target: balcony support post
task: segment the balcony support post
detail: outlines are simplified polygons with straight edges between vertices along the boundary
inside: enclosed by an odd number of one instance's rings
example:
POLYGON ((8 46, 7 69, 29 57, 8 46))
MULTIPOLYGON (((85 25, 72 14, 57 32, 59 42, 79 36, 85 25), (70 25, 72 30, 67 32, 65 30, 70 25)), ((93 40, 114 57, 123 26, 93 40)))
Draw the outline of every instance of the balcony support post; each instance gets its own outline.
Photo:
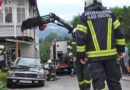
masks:
POLYGON ((20 43, 16 42, 16 58, 19 57, 19 44, 20 43))

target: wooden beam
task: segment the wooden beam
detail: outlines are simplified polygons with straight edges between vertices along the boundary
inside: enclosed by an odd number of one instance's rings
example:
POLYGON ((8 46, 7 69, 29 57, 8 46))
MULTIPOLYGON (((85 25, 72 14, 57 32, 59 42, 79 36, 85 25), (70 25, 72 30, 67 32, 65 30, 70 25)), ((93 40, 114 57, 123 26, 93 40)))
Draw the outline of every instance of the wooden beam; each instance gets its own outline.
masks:
POLYGON ((16 42, 16 58, 19 57, 19 44, 20 43, 16 42))

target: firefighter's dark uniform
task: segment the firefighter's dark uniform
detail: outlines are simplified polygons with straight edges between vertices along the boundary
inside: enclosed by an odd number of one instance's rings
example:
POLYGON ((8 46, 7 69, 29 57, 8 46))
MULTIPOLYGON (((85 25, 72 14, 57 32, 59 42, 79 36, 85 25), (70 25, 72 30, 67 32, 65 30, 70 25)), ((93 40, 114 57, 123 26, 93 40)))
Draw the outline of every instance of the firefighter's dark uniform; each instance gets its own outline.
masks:
MULTIPOLYGON (((91 79, 89 69, 88 63, 86 64, 81 64, 81 63, 78 58, 76 62, 75 61, 76 75, 77 73, 78 82, 80 90, 90 90, 91 80, 90 82, 91 79)), ((68 51, 70 59, 71 58, 76 57, 79 58, 75 55, 77 54, 76 47, 76 43, 74 37, 70 42, 68 46, 68 51)))
POLYGON ((46 76, 48 76, 47 80, 50 81, 55 81, 56 79, 56 71, 54 66, 51 62, 49 65, 48 72, 49 70, 49 74, 46 76))
POLYGON ((84 59, 87 56, 90 63, 90 66, 92 79, 94 90, 106 90, 104 81, 106 80, 108 85, 109 90, 121 90, 121 86, 119 82, 121 75, 119 66, 116 62, 117 53, 121 53, 124 52, 125 42, 124 36, 122 32, 122 28, 121 28, 119 20, 117 19, 115 14, 112 11, 108 10, 105 8, 100 4, 94 4, 90 6, 86 9, 86 10, 81 16, 77 26, 76 33, 75 31, 76 36, 77 50, 77 55, 80 59, 84 59))
MULTIPOLYGON (((0 63, 0 69, 4 68, 5 66, 5 60, 1 60, 0 63)), ((0 55, 5 55, 6 54, 5 50, 4 52, 0 50, 0 55)))

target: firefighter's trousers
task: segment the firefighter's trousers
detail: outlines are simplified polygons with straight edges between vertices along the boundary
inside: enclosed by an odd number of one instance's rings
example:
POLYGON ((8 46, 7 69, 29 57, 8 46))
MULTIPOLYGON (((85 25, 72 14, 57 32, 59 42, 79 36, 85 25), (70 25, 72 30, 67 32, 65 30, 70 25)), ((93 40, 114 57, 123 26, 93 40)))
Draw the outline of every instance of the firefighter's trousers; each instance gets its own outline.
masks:
POLYGON ((86 64, 81 64, 81 63, 78 59, 75 64, 76 72, 78 80, 78 82, 80 90, 90 90, 91 80, 90 82, 91 78, 89 70, 89 64, 88 63, 86 64))
POLYGON ((94 61, 90 63, 90 68, 91 72, 92 82, 94 90, 106 90, 105 85, 105 79, 107 82, 109 90, 122 90, 121 87, 120 81, 119 83, 121 77, 120 66, 121 65, 117 64, 116 59, 112 59, 114 60, 98 61, 94 61))
POLYGON ((0 61, 0 69, 1 69, 5 67, 5 61, 0 61))

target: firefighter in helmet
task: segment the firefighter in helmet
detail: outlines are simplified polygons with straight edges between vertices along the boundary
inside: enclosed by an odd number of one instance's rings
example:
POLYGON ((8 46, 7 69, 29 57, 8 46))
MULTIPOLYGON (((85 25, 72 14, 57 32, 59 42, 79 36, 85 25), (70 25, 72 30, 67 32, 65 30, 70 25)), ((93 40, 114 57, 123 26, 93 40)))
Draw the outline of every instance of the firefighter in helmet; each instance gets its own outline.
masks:
POLYGON ((89 70, 89 64, 87 63, 83 63, 82 60, 81 62, 77 56, 76 46, 75 33, 76 29, 74 29, 73 32, 72 39, 69 44, 67 50, 68 48, 68 53, 70 58, 74 61, 75 65, 74 63, 75 67, 78 80, 78 82, 80 90, 90 90, 91 82, 91 78, 89 70))
POLYGON ((5 63, 6 65, 5 60, 5 55, 6 53, 3 45, 0 45, 0 69, 2 69, 6 66, 5 63))
POLYGON ((49 65, 48 69, 49 73, 47 76, 48 78, 47 79, 48 81, 52 81, 56 80, 56 72, 54 64, 53 65, 52 60, 48 60, 48 62, 47 62, 49 65))
POLYGON ((119 21, 114 13, 110 10, 102 6, 102 0, 86 0, 86 4, 85 11, 80 17, 75 34, 76 38, 77 48, 77 57, 79 57, 81 61, 85 60, 86 57, 88 57, 88 62, 90 62, 90 67, 93 86, 94 90, 106 90, 105 85, 105 79, 107 82, 109 90, 122 90, 121 87, 120 81, 121 75, 119 66, 116 61, 117 56, 119 56, 120 57, 122 52, 124 52, 125 48, 125 40, 124 36, 122 32, 122 28, 119 21))

